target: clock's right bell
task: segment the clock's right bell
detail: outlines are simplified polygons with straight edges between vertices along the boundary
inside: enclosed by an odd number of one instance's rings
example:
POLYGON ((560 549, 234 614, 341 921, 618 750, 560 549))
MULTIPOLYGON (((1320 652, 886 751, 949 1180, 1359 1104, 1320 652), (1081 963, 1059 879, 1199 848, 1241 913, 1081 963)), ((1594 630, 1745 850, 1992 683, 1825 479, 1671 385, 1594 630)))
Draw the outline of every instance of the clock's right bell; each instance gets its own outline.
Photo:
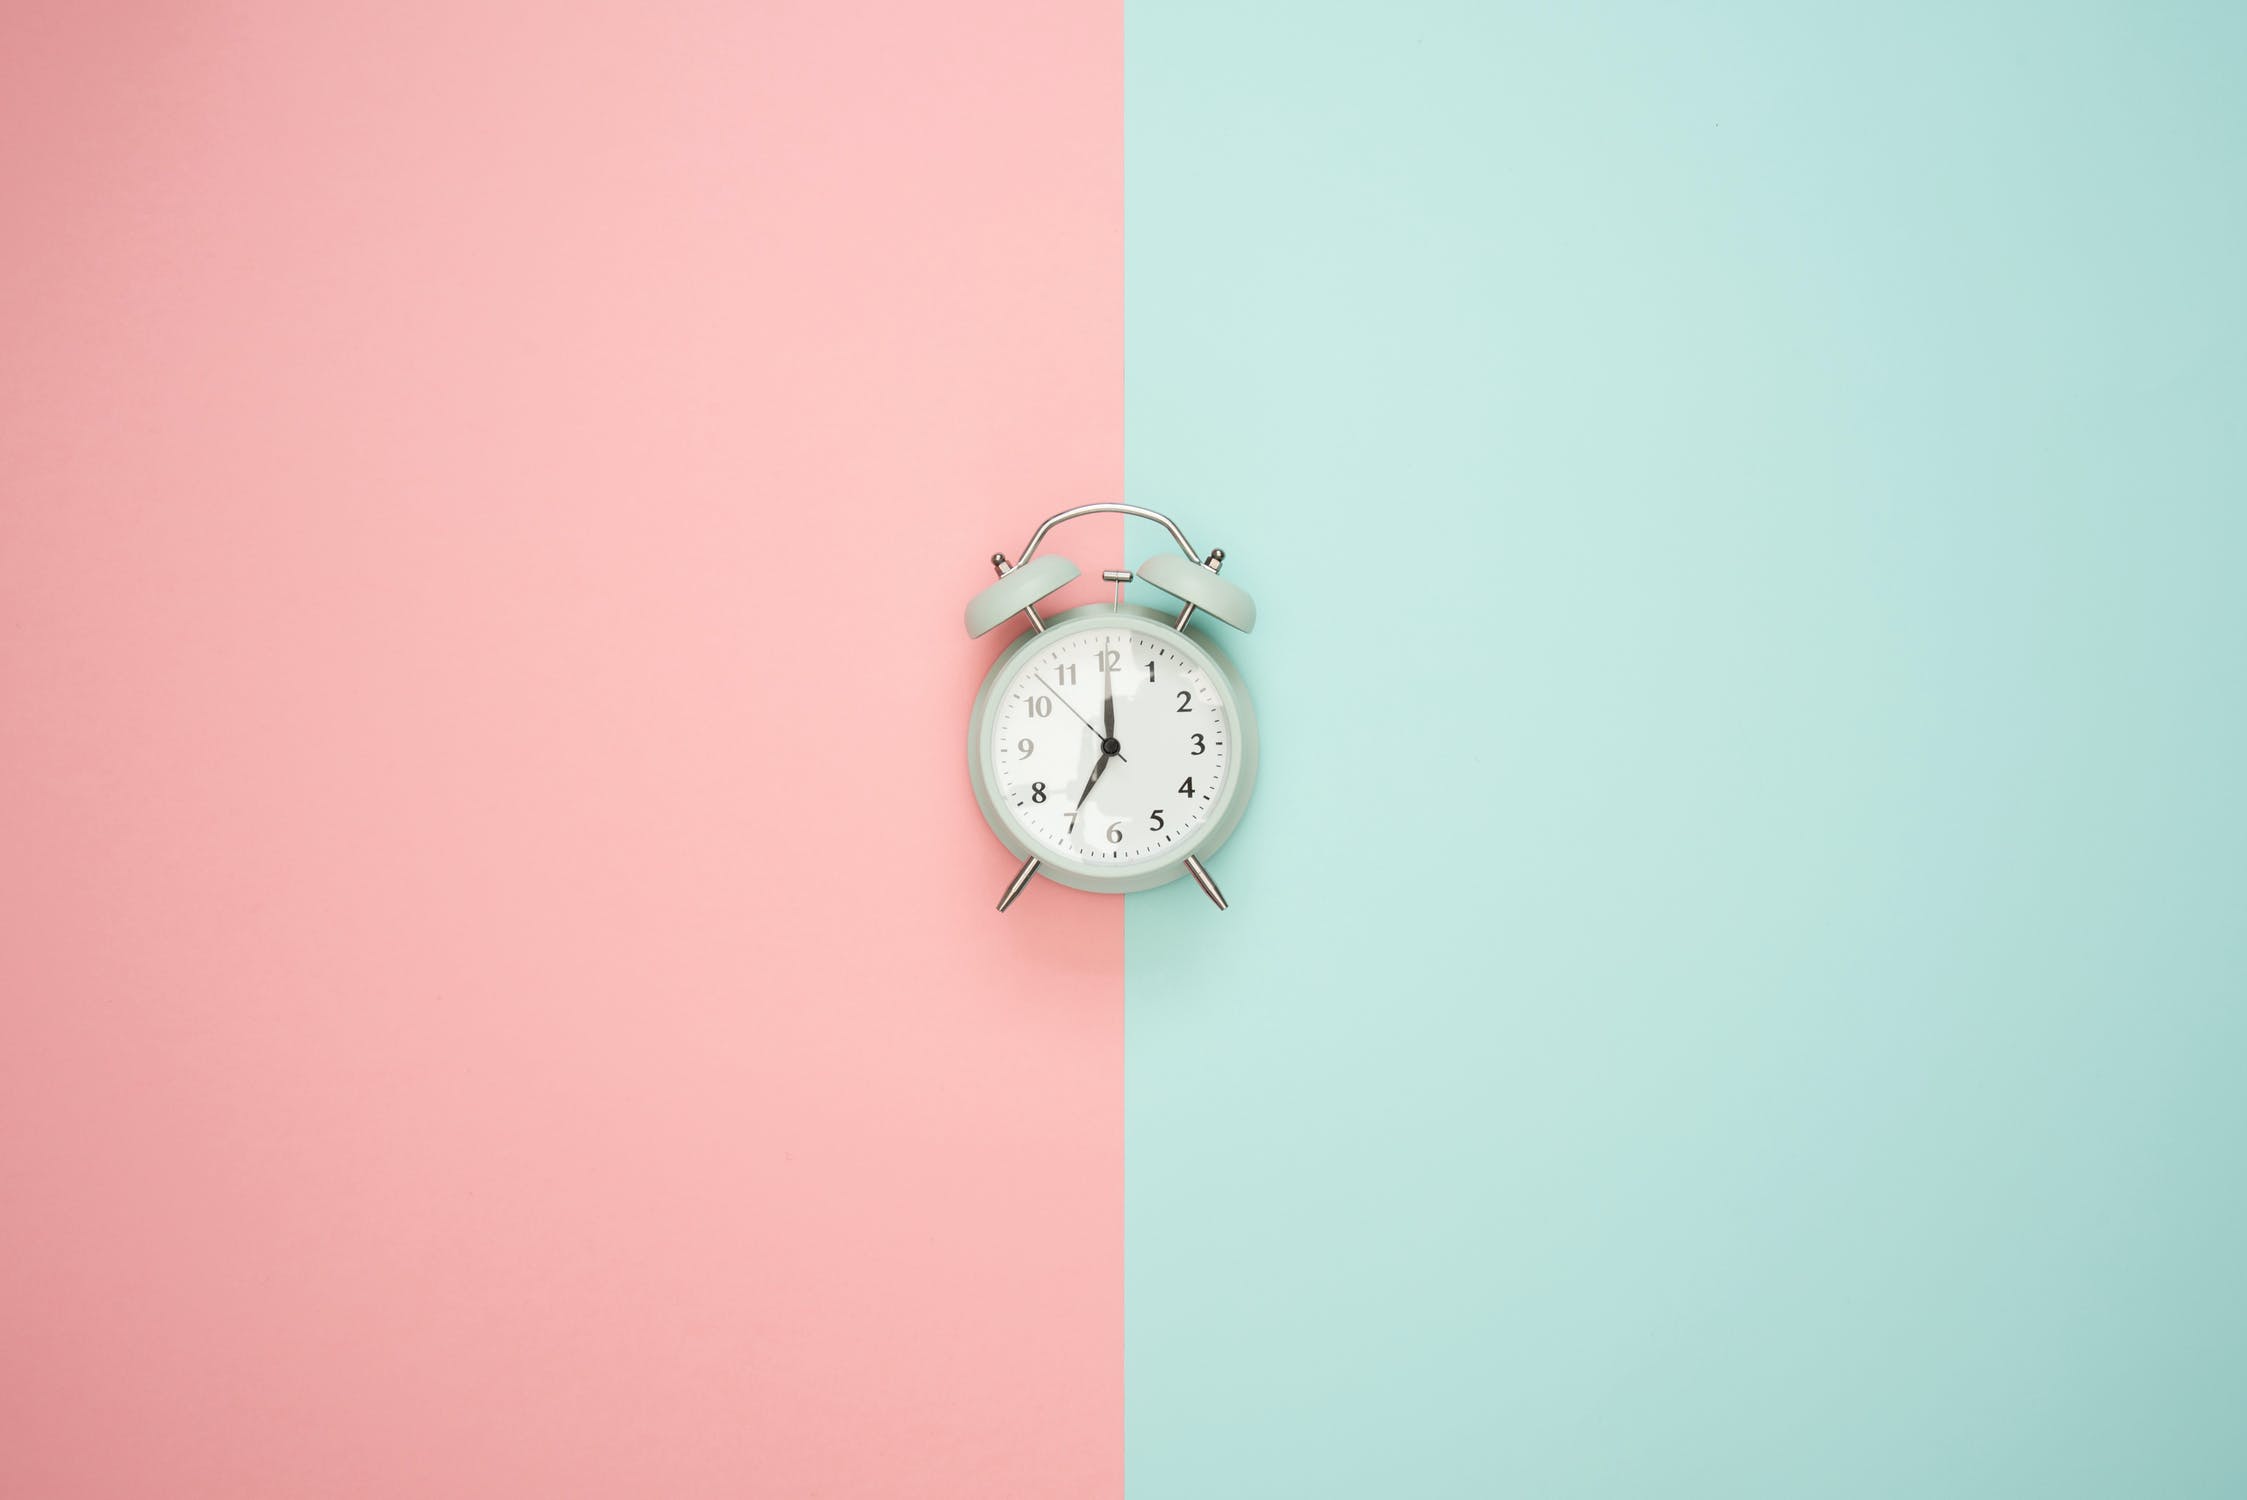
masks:
POLYGON ((1195 610, 1211 615, 1245 633, 1253 630, 1256 619, 1256 606, 1247 591, 1217 574, 1225 553, 1214 550, 1205 565, 1197 566, 1178 553, 1164 552, 1149 559, 1138 569, 1137 578, 1171 594, 1189 606, 1188 616, 1195 610))

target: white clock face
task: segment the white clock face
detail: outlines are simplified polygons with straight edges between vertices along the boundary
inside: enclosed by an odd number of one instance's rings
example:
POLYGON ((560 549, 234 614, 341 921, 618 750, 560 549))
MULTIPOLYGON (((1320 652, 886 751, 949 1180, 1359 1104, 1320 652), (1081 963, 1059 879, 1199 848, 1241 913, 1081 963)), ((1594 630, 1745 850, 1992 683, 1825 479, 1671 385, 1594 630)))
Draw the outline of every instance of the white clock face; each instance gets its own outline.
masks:
POLYGON ((1234 747, 1227 706, 1210 674, 1176 632, 1154 624, 1142 628, 1112 619, 1044 633, 1005 685, 986 749, 994 796, 1036 852, 1119 872, 1177 856, 1220 806, 1234 747))

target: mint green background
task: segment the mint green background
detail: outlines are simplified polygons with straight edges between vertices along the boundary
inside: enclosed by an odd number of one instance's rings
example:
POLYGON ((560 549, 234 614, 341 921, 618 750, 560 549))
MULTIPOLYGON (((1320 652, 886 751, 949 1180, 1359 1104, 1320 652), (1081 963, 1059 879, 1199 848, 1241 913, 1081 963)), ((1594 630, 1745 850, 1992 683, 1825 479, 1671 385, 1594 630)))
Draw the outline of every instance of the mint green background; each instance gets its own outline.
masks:
POLYGON ((1128 16, 1128 490, 1218 546, 1264 610, 1257 635, 1225 635, 1259 696, 1266 755, 1256 808, 1213 866, 1235 907, 1221 917, 1185 882, 1128 900, 1127 1428, 1130 1496, 2235 1496, 2247 1493, 2247 706, 2247 7, 1604 7, 1558 13, 1467 4, 1233 5, 1131 0, 1128 16))

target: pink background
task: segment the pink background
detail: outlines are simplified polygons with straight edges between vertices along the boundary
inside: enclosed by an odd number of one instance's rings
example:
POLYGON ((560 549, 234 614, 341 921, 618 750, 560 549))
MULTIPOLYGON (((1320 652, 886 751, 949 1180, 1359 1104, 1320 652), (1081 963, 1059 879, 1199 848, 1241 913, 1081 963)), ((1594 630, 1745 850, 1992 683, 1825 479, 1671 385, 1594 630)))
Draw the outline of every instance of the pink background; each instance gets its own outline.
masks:
MULTIPOLYGON (((0 910, 0 1493, 11 1495, 1111 1495, 1121 1492, 1121 905, 1042 884, 1006 919, 990 911, 1010 868, 966 796, 960 745, 972 687, 1001 642, 964 639, 960 605, 1048 509, 1119 494, 1121 475, 1121 10, 1107 5, 298 6, 17 7, 0 58, 0 182, 12 226, 0 251, 0 910)), ((1073 537, 1087 569, 1119 560, 1120 528, 1073 537)))

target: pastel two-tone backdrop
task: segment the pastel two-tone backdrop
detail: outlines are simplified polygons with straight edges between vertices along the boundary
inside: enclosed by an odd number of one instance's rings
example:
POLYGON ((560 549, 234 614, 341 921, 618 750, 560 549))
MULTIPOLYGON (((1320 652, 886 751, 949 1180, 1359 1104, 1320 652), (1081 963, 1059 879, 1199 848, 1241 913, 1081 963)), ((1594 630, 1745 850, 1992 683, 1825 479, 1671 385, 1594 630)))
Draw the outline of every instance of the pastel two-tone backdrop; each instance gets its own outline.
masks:
MULTIPOLYGON (((0 28, 0 1493, 4 1496, 2229 1496, 2247 1492, 2247 277, 2247 25, 2237 7, 1026 3, 14 5, 0 28), (1258 632, 1226 641, 1255 691, 1265 747, 1255 806, 1221 856, 1227 913, 1185 884, 1109 899, 1042 884, 995 914, 1012 863, 976 815, 960 750, 967 703, 1001 641, 964 638, 959 606, 1044 514, 1104 498, 1171 510, 1259 600, 1258 632)), ((1156 552, 1159 537, 1103 521, 1066 538, 1088 575, 1156 552)))

